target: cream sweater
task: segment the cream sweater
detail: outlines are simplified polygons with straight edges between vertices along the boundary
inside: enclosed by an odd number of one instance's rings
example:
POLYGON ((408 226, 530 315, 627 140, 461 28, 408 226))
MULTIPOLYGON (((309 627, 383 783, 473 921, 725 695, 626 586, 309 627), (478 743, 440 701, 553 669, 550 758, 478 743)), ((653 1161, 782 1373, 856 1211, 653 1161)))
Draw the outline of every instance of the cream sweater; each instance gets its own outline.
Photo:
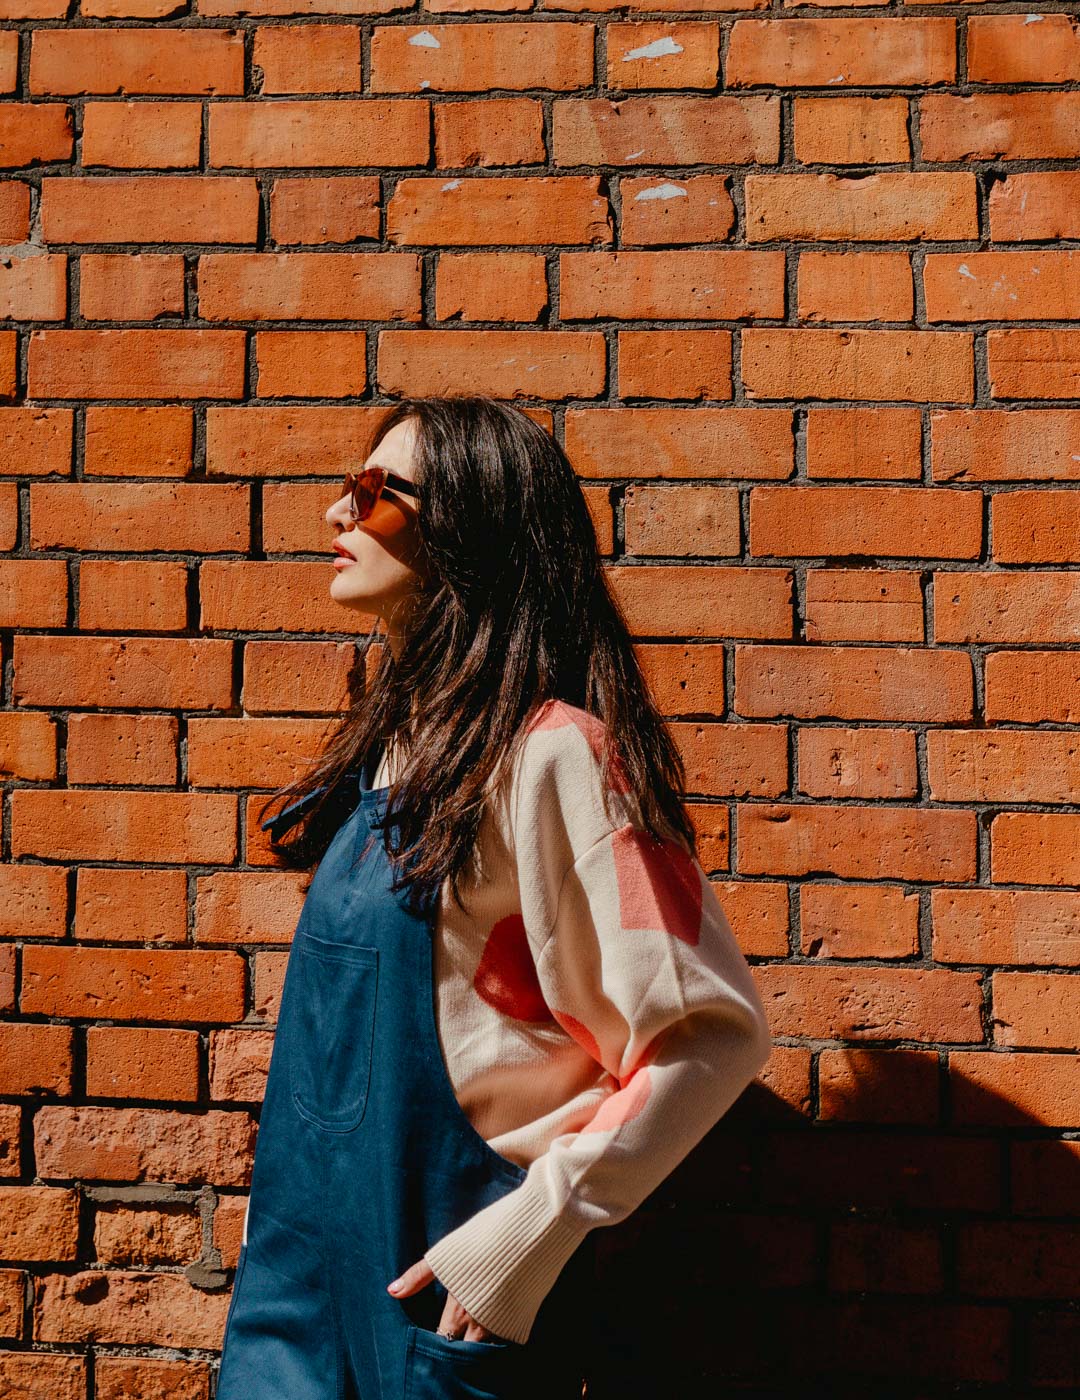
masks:
MULTIPOLYGON (((464 883, 464 915, 444 884, 436 914, 435 975, 436 1017, 446 1068, 463 1112, 492 1147, 528 1170, 521 1184, 432 1244, 424 1256, 438 1278, 479 1324, 512 1342, 527 1342, 537 1309, 588 1230, 621 1221, 664 1179, 725 1112, 761 1069, 772 1047, 763 1005, 723 910, 701 866, 675 841, 656 842, 643 826, 635 800, 617 784, 612 793, 612 818, 604 812, 599 758, 603 727, 590 713, 561 701, 548 701, 533 721, 507 778, 491 795, 478 838, 479 879, 464 883)), ((390 779, 385 755, 372 781, 379 788, 390 779)))

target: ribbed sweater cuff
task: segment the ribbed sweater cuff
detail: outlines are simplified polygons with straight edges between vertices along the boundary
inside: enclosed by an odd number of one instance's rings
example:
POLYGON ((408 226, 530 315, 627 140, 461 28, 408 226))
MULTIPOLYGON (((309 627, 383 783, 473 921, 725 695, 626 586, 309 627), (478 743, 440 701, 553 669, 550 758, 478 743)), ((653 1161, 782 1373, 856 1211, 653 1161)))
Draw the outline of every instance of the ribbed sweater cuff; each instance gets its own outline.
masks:
POLYGON ((589 1228, 571 1223, 554 1211, 542 1180, 528 1177, 519 1186, 480 1211, 429 1247, 424 1256, 436 1276, 477 1322, 499 1336, 518 1343, 527 1343, 538 1309, 589 1228))

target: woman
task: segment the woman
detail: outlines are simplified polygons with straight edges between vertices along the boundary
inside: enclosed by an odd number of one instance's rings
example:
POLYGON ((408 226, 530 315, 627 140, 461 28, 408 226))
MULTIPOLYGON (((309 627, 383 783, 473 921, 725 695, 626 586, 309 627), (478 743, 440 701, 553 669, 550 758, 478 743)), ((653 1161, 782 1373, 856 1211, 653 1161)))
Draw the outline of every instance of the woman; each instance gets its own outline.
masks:
POLYGON ((287 962, 216 1400, 432 1400, 437 1397, 581 1396, 593 1228, 622 1220, 661 1182, 736 1099, 766 1060, 771 1042, 754 981, 700 863, 681 797, 683 765, 643 683, 623 620, 607 588, 586 503, 566 454, 525 412, 483 396, 401 400, 380 423, 363 470, 326 514, 336 554, 330 592, 342 606, 381 617, 388 646, 312 771, 277 795, 287 804, 263 825, 290 862, 317 863, 287 962))

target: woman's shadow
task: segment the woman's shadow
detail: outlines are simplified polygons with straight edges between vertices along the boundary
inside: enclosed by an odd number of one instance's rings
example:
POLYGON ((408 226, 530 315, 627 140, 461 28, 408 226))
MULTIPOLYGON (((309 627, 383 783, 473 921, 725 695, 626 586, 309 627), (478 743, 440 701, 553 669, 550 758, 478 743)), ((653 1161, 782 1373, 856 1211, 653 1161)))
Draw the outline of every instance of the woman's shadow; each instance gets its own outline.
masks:
POLYGON ((829 1048, 816 1121, 811 1118, 808 1050, 777 1044, 766 1067, 710 1134, 625 1222, 597 1230, 596 1290, 586 1400, 691 1400, 738 1395, 796 1400, 936 1400, 941 1397, 1080 1393, 1080 1141, 1063 1139, 1064 1126, 1050 1127, 941 1062, 936 1050, 829 1048))

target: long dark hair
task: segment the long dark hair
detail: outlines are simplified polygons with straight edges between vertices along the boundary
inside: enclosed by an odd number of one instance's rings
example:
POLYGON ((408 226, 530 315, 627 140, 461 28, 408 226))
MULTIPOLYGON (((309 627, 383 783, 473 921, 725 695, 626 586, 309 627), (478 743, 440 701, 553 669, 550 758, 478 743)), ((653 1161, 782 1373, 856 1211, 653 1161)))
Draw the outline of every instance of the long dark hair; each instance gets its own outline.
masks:
POLYGON ((675 838, 696 856, 694 828, 684 808, 685 773, 681 757, 651 697, 632 647, 628 628, 604 575, 592 520, 574 469, 560 445, 522 409, 484 395, 455 395, 399 399, 379 423, 367 448, 369 456, 389 429, 406 419, 413 419, 418 526, 425 557, 424 577, 410 604, 398 658, 375 628, 358 642, 346 713, 307 773, 267 798, 259 817, 280 797, 285 805, 326 788, 290 835, 273 846, 292 865, 309 866, 321 858, 342 817, 333 791, 360 771, 392 740, 405 765, 385 798, 401 838, 395 850, 386 827, 383 845, 409 879, 434 884, 448 876, 460 907, 459 879, 475 845, 487 791, 507 770, 535 712, 552 697, 584 709, 602 724, 601 772, 606 784, 614 763, 654 838, 675 838), (382 642, 378 664, 368 665, 369 650, 382 642))

